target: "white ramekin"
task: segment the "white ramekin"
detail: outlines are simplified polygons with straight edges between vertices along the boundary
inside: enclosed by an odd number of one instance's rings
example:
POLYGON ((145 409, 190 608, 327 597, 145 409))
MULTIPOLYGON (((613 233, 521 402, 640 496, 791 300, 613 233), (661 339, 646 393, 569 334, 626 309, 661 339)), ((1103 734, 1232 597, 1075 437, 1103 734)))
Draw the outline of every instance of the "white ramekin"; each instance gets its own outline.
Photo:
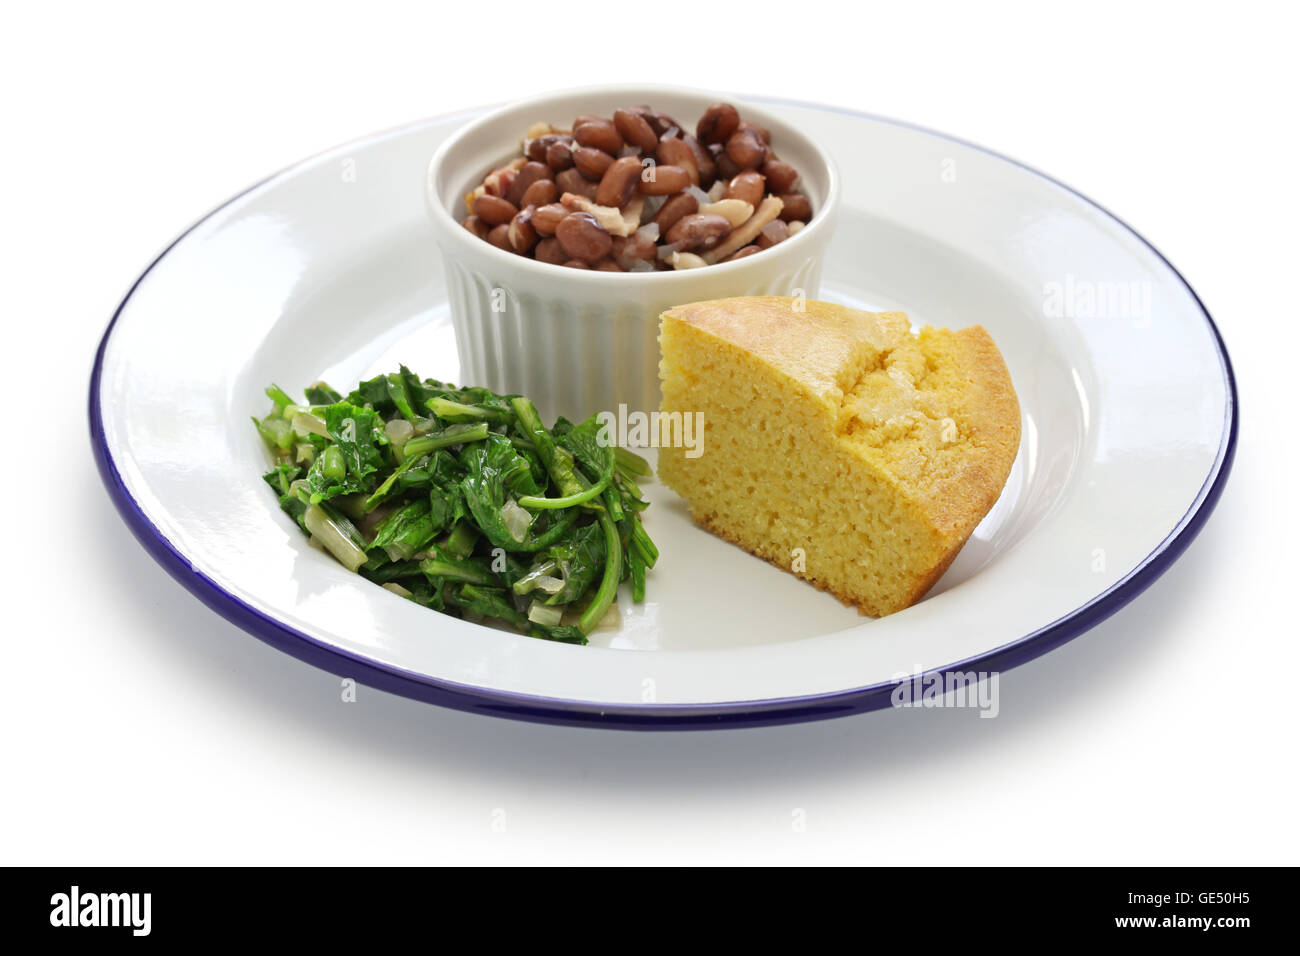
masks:
POLYGON ((830 155, 795 128, 761 109, 729 95, 664 86, 603 86, 550 93, 501 108, 467 125, 439 146, 428 167, 426 198, 442 254, 461 366, 461 383, 530 396, 546 416, 562 415, 576 421, 623 404, 633 411, 659 408, 658 339, 659 314, 675 304, 739 295, 783 295, 817 297, 823 256, 834 228, 839 198, 838 174, 830 155), (810 197, 814 213, 808 225, 793 237, 765 251, 728 263, 674 272, 618 273, 570 269, 503 251, 466 231, 459 223, 467 214, 464 198, 490 170, 517 156, 525 129, 540 121, 567 128, 575 116, 586 113, 611 115, 615 108, 646 104, 679 119, 690 130, 709 104, 734 102, 743 117, 768 128, 777 154, 801 173, 800 189, 810 197))

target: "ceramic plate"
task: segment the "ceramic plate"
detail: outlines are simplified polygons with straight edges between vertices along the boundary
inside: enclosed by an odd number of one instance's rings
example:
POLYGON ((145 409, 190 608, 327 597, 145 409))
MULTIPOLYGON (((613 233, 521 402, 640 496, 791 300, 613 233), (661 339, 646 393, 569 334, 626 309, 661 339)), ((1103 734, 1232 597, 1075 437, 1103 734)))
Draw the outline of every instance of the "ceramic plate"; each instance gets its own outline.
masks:
POLYGON ((886 707, 898 682, 930 672, 1006 670, 1074 638, 1131 600, 1181 554, 1216 503, 1232 462, 1237 404, 1228 356, 1209 316, 1179 272, 1127 225, 1069 188, 988 150, 897 122, 805 104, 762 101, 839 156, 845 182, 840 222, 825 267, 822 298, 868 308, 906 310, 917 324, 985 325, 1001 348, 1021 399, 1023 445, 1002 497, 938 585, 915 607, 875 621, 694 526, 672 492, 650 483, 647 528, 663 553, 640 606, 621 594, 622 623, 580 648, 526 638, 430 612, 351 574, 309 545, 259 478, 269 461, 249 418, 266 412, 263 386, 273 381, 293 390, 321 377, 342 388, 403 361, 423 375, 459 382, 455 340, 422 193, 425 168, 437 144, 476 113, 439 118, 353 143, 277 174, 211 213, 168 247, 138 280, 108 326, 89 388, 92 437, 102 475, 124 519, 162 565, 217 612, 289 654, 369 685, 451 707, 531 720, 628 728, 696 728, 815 719, 886 707))

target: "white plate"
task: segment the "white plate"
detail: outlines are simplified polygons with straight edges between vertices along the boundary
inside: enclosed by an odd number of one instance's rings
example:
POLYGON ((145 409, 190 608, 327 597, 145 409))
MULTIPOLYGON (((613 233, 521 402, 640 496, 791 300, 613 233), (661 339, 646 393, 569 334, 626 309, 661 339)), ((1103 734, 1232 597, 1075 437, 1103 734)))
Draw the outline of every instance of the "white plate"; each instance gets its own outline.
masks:
POLYGON ((672 493, 652 484, 646 526, 663 553, 640 606, 622 593, 623 627, 579 648, 517 636, 427 611, 349 573, 308 544, 259 477, 268 460, 249 419, 268 407, 262 388, 273 381, 293 391, 320 377, 343 389, 400 361, 424 375, 457 381, 457 359, 442 277, 421 194, 427 160, 444 137, 475 114, 443 117, 353 143, 282 172, 219 208, 172 244, 135 284, 105 333, 91 384, 91 427, 103 477, 125 519, 159 562, 214 609, 283 650, 346 677, 448 706, 537 720, 641 728, 777 723, 889 706, 892 688, 911 675, 952 670, 1003 670, 1052 649, 1111 614, 1151 582, 1187 546, 1219 496, 1236 444, 1236 401, 1228 358, 1208 314, 1175 269, 1125 224, 1057 182, 986 150, 896 122, 804 104, 763 104, 828 146, 844 172, 844 206, 825 269, 823 298, 879 309, 903 309, 919 324, 986 326, 1007 358, 1024 413, 1022 449, 1003 495, 944 578, 920 604, 882 620, 865 619, 793 577, 694 527, 672 493))

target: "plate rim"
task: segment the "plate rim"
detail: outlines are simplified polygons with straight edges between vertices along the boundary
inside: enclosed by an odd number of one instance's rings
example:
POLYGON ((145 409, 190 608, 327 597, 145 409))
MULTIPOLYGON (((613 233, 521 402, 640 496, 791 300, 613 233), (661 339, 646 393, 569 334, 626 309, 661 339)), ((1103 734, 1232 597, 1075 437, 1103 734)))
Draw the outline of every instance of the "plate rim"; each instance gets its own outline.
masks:
POLYGON ((396 136, 441 121, 476 115, 485 107, 454 111, 373 133, 310 156, 270 174, 211 209, 168 243, 135 279, 113 313, 97 347, 89 385, 88 412, 92 450, 100 476, 118 512, 147 553, 177 581, 217 614, 276 649, 321 669, 391 693, 461 711, 542 723, 633 730, 694 730, 776 725, 845 716, 890 707, 893 690, 903 683, 956 671, 1006 671, 1035 659, 1090 630, 1128 604, 1172 566, 1200 532, 1220 498, 1235 459, 1239 428, 1239 401, 1234 370, 1222 334, 1195 289, 1165 255, 1130 224, 1082 192, 1028 164, 968 140, 909 122, 844 107, 776 97, 743 97, 759 103, 824 111, 907 129, 978 151, 1034 175, 1078 198, 1121 227, 1150 251, 1189 293, 1210 330, 1225 385, 1224 426, 1214 464, 1187 511, 1161 543, 1117 582, 1051 623, 1017 639, 971 657, 896 680, 818 694, 754 700, 683 704, 605 704, 485 688, 417 673, 323 643, 245 603, 198 569, 161 533, 127 489, 106 441, 100 396, 104 357, 114 327, 141 283, 180 242, 222 210, 261 187, 340 148, 396 136))

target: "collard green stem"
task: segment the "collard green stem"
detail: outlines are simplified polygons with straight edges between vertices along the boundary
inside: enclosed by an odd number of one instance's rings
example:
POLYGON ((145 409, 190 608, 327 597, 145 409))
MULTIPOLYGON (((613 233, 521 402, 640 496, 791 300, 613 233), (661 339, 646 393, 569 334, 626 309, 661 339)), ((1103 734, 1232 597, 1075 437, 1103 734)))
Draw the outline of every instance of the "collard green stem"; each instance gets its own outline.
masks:
POLYGON ((516 397, 511 400, 522 428, 531 439, 542 462, 564 497, 581 494, 584 489, 576 477, 570 458, 558 453, 553 437, 544 426, 534 405, 528 398, 516 397))
POLYGON ((470 442, 483 440, 487 437, 489 428, 486 422, 469 425, 453 425, 438 434, 422 436, 409 440, 403 447, 403 455, 408 458, 417 458, 437 449, 470 442))
POLYGON ((579 620, 578 626, 584 635, 589 635, 597 623, 601 620, 613 601, 622 577, 622 545, 616 524, 607 512, 597 515, 603 532, 606 554, 606 563, 603 577, 595 595, 579 620))

